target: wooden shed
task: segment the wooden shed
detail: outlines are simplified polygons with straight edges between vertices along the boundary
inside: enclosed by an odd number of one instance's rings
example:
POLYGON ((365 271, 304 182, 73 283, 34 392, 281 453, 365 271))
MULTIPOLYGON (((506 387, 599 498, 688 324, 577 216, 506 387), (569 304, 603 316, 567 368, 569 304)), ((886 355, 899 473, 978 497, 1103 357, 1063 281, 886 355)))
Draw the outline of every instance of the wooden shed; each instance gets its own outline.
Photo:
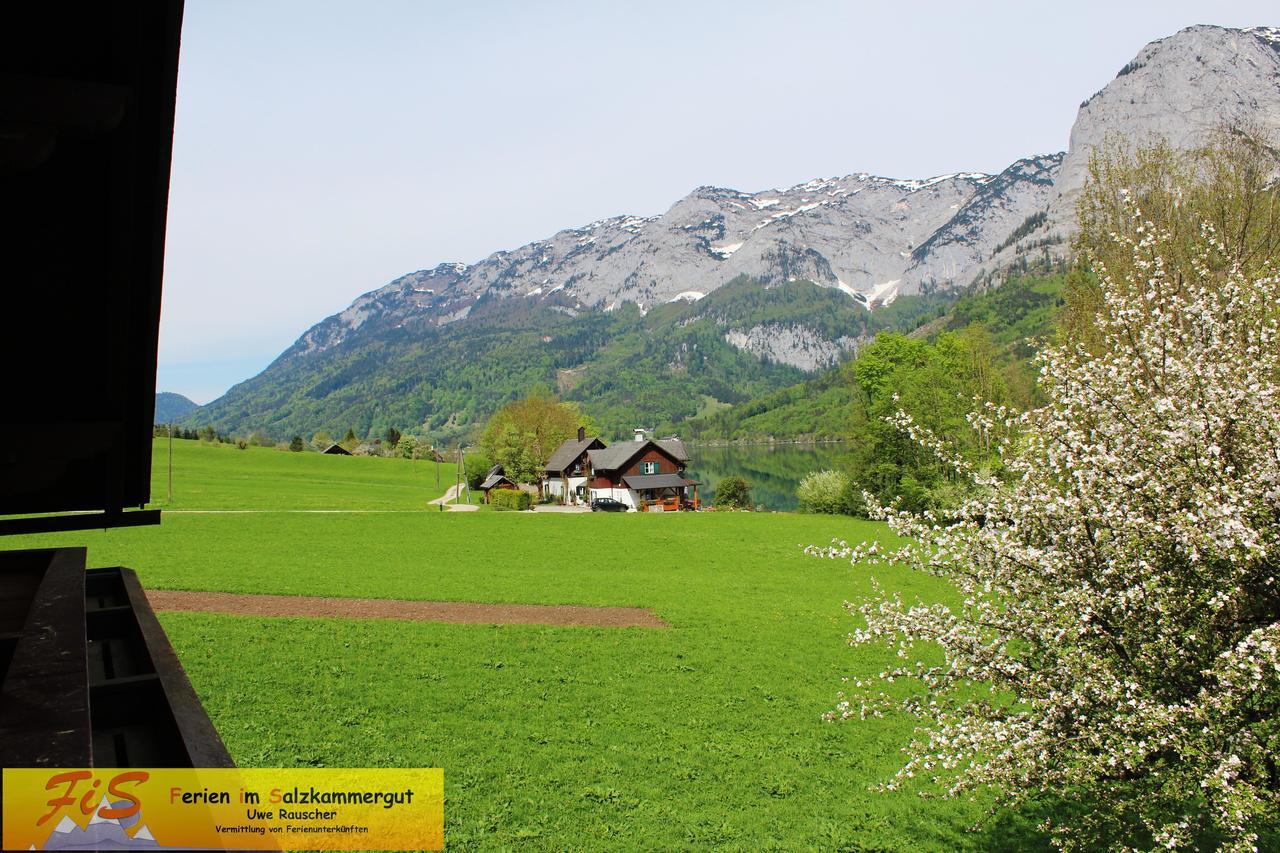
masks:
POLYGON ((505 475, 503 465, 494 465, 490 470, 480 485, 480 489, 484 494, 486 503, 488 502, 491 491, 498 489, 516 490, 520 487, 515 481, 505 475))

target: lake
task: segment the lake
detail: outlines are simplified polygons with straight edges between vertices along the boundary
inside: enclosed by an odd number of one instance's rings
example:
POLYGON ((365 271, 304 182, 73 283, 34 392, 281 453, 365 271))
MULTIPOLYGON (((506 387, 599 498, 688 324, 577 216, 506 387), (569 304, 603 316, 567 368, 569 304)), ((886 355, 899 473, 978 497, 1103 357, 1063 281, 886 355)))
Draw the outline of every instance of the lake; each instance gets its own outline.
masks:
POLYGON ((808 472, 843 467, 849 451, 845 443, 703 446, 685 443, 691 458, 686 476, 699 482, 698 492, 702 504, 714 504, 716 483, 728 475, 741 475, 750 484, 752 501, 767 510, 792 511, 798 508, 795 492, 800 481, 808 472))

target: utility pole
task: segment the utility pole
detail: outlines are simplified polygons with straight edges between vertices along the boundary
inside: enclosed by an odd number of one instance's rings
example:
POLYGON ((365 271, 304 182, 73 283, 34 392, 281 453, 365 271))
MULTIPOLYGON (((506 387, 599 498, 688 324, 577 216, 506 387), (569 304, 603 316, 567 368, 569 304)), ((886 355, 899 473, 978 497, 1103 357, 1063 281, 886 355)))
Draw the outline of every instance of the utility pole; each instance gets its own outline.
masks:
POLYGON ((461 479, 463 467, 463 452, 461 442, 459 442, 455 476, 455 504, 460 495, 461 487, 461 479))
POLYGON ((168 430, 168 493, 167 504, 172 504, 173 484, 173 440, 174 424, 170 422, 168 430))
POLYGON ((465 454, 460 447, 460 454, 462 454, 462 462, 461 466, 463 477, 463 484, 466 494, 466 501, 469 505, 470 501, 469 479, 465 476, 465 454))

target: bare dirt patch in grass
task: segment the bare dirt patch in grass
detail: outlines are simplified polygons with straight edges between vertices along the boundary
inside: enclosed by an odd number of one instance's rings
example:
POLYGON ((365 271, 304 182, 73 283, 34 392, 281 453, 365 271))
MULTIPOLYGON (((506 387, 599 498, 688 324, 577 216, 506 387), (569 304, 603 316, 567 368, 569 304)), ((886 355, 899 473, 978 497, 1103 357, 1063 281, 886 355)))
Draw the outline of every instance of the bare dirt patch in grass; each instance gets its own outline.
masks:
POLYGON ((634 607, 508 604, 341 598, 164 590, 147 590, 147 596, 154 610, 222 613, 239 615, 375 619, 490 624, 538 624, 564 626, 665 628, 669 625, 647 609, 634 607))

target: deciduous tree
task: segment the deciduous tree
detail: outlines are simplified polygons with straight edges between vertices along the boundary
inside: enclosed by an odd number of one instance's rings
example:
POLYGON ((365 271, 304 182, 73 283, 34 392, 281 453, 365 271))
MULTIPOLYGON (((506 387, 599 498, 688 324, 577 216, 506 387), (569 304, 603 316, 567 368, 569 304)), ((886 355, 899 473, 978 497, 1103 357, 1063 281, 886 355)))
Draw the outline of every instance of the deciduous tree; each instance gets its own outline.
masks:
POLYGON ((1278 155, 1275 141, 1256 128, 1220 127, 1210 144, 1193 150, 1177 149, 1164 142, 1136 149, 1123 138, 1111 138, 1090 158, 1089 177, 1078 206, 1079 230, 1073 242, 1077 263, 1066 289, 1067 308, 1061 321, 1065 338, 1095 349, 1102 343, 1094 318, 1104 304, 1098 276, 1108 273, 1112 289, 1128 287, 1131 279, 1144 289, 1146 280, 1128 246, 1152 226, 1162 232, 1161 256, 1170 273, 1165 286, 1177 289, 1201 257, 1204 244, 1202 226, 1209 225, 1224 249, 1210 260, 1219 276, 1234 268, 1249 279, 1268 274, 1271 262, 1280 255, 1280 197, 1274 189, 1278 155))
POLYGON ((562 443, 575 435, 580 426, 589 434, 596 434, 597 428, 593 420, 571 403, 562 403, 551 397, 533 395, 506 405, 491 417, 479 441, 481 449, 493 462, 502 464, 507 476, 517 482, 536 482, 552 452, 562 443))
POLYGON ((892 561, 949 579, 963 597, 959 606, 915 604, 883 591, 850 609, 862 623, 849 637, 853 645, 884 645, 901 659, 874 678, 856 679, 831 716, 861 718, 900 710, 917 717, 922 725, 905 765, 887 787, 930 778, 948 796, 991 785, 1002 802, 1017 804, 1048 795, 1076 804, 1048 821, 1059 845, 1143 848, 1213 845, 1232 851, 1256 850, 1280 824, 1280 333, 1275 307, 1280 301, 1275 259, 1250 256, 1214 223, 1204 223, 1195 240, 1146 216, 1121 186, 1115 243, 1093 258, 1098 275, 1092 344, 1050 347, 1039 356, 1047 405, 1018 416, 995 406, 970 418, 981 435, 1012 429, 1018 440, 1001 445, 1009 478, 976 476, 971 464, 905 412, 895 416, 898 427, 984 487, 947 520, 873 505, 875 513, 913 543, 889 553, 869 544, 813 549, 829 556, 892 561))

